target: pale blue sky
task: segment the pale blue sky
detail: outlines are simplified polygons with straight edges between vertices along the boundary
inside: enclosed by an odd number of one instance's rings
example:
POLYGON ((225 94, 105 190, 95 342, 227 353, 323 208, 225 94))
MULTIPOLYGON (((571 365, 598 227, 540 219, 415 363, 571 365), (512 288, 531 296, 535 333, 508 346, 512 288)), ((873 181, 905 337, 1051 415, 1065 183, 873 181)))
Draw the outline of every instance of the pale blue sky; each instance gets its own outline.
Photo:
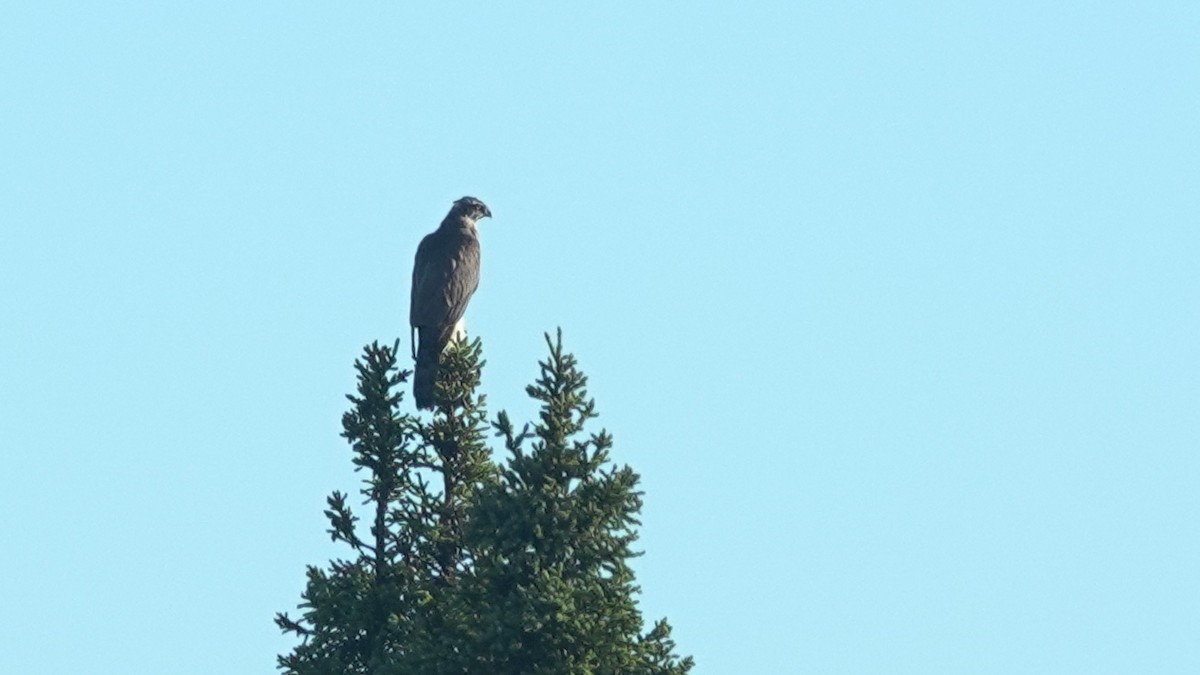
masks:
POLYGON ((559 325, 590 378, 617 457, 643 474, 646 499, 639 576, 647 618, 668 615, 699 673, 1200 673, 1200 346, 1200 5, 1193 2, 647 3, 315 3, 7 2, 0 10, 0 385, 0 673, 267 673, 288 645, 270 619, 298 602, 305 566, 341 554, 323 532, 324 495, 356 486, 338 424, 361 344, 406 334, 407 280, 416 243, 463 193, 484 198, 496 215, 483 225, 484 279, 467 316, 490 362, 483 383, 493 411, 531 412, 522 392, 545 349, 540 334, 559 325))

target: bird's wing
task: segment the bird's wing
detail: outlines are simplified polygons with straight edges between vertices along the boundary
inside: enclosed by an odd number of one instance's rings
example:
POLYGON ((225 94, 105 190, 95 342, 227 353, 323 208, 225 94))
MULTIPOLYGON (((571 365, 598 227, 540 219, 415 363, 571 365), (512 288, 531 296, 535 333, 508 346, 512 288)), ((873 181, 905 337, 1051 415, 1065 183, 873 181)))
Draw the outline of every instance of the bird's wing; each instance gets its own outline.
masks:
POLYGON ((478 286, 480 262, 480 249, 478 239, 473 236, 456 233, 446 237, 443 232, 435 232, 425 237, 418 248, 414 266, 410 318, 410 325, 445 328, 451 327, 462 317, 470 298, 478 286))
POLYGON ((431 312, 426 299, 431 296, 427 291, 426 287, 431 281, 429 273, 434 266, 433 256, 436 252, 435 233, 430 234, 423 238, 418 247, 415 258, 412 275, 410 306, 410 326, 415 327, 423 324, 422 318, 428 316, 431 312))

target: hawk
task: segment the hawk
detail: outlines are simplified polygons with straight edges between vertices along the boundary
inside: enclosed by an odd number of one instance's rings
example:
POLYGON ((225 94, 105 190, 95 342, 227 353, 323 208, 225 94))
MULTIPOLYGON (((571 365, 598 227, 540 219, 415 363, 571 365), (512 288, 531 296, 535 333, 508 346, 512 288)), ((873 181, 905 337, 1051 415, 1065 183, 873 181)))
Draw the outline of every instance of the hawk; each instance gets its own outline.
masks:
POLYGON ((412 354, 415 361, 414 384, 414 398, 418 408, 433 409, 435 402, 435 387, 441 354, 453 336, 470 300, 478 285, 480 268, 480 247, 476 227, 478 220, 492 215, 488 207, 481 201, 473 197, 466 196, 456 201, 437 229, 423 238, 416 253, 412 281, 410 320, 413 337, 412 354))

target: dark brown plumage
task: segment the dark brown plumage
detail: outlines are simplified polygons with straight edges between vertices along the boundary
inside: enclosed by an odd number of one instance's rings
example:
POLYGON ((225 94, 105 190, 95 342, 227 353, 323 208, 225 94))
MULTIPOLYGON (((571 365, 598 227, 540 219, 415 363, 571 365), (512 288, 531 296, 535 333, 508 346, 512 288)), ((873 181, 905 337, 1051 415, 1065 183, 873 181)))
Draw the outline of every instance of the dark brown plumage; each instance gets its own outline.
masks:
POLYGON ((418 408, 433 408, 435 404, 435 386, 441 354, 455 333, 456 326, 463 316, 469 301, 478 286, 480 267, 480 247, 476 229, 477 221, 492 214, 487 206, 474 197, 464 197, 456 201, 438 229, 423 238, 417 250, 413 272, 410 312, 410 324, 414 334, 413 357, 416 361, 414 375, 414 398, 418 408))

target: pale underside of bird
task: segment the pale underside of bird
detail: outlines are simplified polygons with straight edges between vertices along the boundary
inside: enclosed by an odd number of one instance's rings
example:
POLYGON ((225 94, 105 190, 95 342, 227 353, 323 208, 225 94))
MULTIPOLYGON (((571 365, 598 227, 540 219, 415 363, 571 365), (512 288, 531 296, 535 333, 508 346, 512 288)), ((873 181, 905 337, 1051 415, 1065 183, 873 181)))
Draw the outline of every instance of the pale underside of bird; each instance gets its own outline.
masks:
POLYGON ((456 201, 438 228, 423 238, 417 250, 413 271, 410 313, 410 324, 413 333, 414 383, 414 398, 418 408, 432 409, 435 405, 436 384, 441 354, 452 339, 460 339, 465 333, 464 314, 470 299, 478 286, 480 269, 480 246, 476 227, 479 220, 492 215, 484 202, 472 197, 464 197, 456 201))

